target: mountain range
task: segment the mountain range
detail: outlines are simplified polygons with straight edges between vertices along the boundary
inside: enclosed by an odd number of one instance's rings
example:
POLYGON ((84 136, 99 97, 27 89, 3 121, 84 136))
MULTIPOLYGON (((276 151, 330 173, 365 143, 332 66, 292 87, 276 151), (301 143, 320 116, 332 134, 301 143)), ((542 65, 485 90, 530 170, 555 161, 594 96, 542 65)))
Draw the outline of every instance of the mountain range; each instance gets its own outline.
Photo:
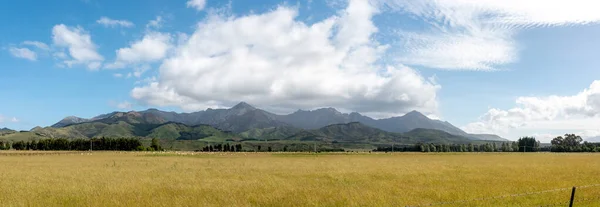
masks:
POLYGON ((155 109, 149 109, 144 111, 114 112, 97 116, 89 119, 71 116, 65 118, 50 127, 36 129, 31 131, 53 137, 63 136, 68 137, 86 137, 113 136, 117 135, 128 136, 150 135, 150 132, 136 133, 132 131, 140 132, 159 125, 179 123, 189 127, 203 125, 210 126, 227 133, 237 134, 241 137, 247 137, 274 139, 286 138, 301 132, 306 133, 341 124, 358 123, 367 127, 391 133, 405 133, 417 129, 439 130, 448 134, 459 136, 472 140, 507 141, 497 135, 481 134, 469 134, 447 122, 438 120, 433 120, 417 111, 409 112, 403 116, 380 119, 375 119, 355 112, 349 113, 342 113, 333 108, 323 108, 309 111, 301 110, 285 115, 280 115, 256 108, 245 102, 242 102, 229 109, 209 109, 202 111, 187 113, 166 112, 155 109), (138 129, 143 125, 148 129, 138 129))
POLYGON ((138 137, 147 142, 152 138, 158 138, 162 144, 169 145, 170 149, 189 150, 196 150, 209 143, 236 142, 249 146, 262 145, 267 143, 283 145, 292 144, 299 146, 314 143, 331 147, 335 146, 352 149, 372 148, 377 146, 395 144, 437 143, 454 144, 480 143, 494 141, 508 141, 498 136, 483 134, 469 134, 445 121, 433 120, 415 110, 402 116, 382 119, 376 119, 356 113, 342 113, 333 108, 325 108, 313 110, 300 110, 284 116, 256 108, 246 103, 242 102, 229 109, 211 109, 190 113, 169 112, 153 109, 141 111, 115 112, 99 115, 88 119, 72 116, 67 117, 49 127, 36 127, 28 131, 17 131, 6 129, 0 129, 0 140, 13 141, 52 138, 85 139, 107 137, 138 137))

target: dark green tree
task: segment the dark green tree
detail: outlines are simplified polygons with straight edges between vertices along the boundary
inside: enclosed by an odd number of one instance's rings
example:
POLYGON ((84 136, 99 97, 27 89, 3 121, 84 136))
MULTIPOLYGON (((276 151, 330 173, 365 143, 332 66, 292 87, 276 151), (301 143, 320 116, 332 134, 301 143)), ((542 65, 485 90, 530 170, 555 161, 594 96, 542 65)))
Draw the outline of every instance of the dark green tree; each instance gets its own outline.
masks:
POLYGON ((158 139, 156 138, 152 138, 151 145, 150 147, 155 151, 162 151, 162 147, 161 147, 158 139))
POLYGON ((520 137, 517 142, 519 147, 519 152, 537 152, 539 149, 539 141, 538 141, 533 137, 520 137))

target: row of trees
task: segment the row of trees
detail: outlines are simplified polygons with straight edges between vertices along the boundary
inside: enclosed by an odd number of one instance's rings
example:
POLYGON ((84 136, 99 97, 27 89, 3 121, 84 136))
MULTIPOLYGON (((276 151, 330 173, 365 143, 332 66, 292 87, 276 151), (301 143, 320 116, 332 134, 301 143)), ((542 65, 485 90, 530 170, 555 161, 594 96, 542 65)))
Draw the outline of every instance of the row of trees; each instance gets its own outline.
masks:
POLYGON ((201 150, 196 151, 213 152, 275 152, 332 152, 342 152, 346 151, 342 148, 334 148, 328 147, 318 146, 314 144, 296 143, 288 145, 274 144, 257 144, 255 143, 249 144, 242 148, 242 144, 234 144, 227 143, 223 144, 216 144, 204 146, 201 150))
POLYGON ((583 139, 579 136, 574 134, 566 134, 563 136, 559 136, 555 138, 551 141, 552 146, 551 151, 556 152, 600 152, 600 143, 594 143, 584 142, 582 143, 583 139))
POLYGON ((205 152, 238 152, 242 151, 242 146, 241 144, 231 145, 228 143, 224 144, 217 144, 213 146, 214 145, 208 145, 202 148, 202 151, 205 152))
MULTIPOLYGON (((64 150, 83 151, 91 150, 114 151, 123 151, 146 150, 143 146, 139 139, 133 138, 111 138, 87 139, 89 140, 81 139, 71 140, 60 138, 56 139, 44 139, 37 141, 20 141, 12 143, 11 147, 16 150, 45 150, 60 151, 64 150)), ((156 150, 160 149, 160 145, 156 146, 156 150)))
POLYGON ((422 143, 414 145, 379 146, 375 151, 382 151, 389 152, 393 151, 398 152, 468 152, 534 152, 546 150, 548 149, 540 148, 540 142, 533 137, 523 137, 515 142, 506 142, 498 143, 500 142, 479 144, 444 144, 422 143))

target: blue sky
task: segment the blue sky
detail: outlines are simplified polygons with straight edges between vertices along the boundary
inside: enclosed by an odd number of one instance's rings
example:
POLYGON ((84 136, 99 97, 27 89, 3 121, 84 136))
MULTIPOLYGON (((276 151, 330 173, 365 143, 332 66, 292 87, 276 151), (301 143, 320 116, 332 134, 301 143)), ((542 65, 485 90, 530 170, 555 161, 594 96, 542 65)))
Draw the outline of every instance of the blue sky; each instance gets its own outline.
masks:
POLYGON ((469 132, 498 134, 510 139, 530 134, 543 140, 568 132, 590 137, 600 136, 600 81, 598 49, 600 45, 599 5, 593 1, 472 1, 333 0, 325 1, 220 1, 216 0, 170 1, 155 0, 139 1, 104 1, 88 0, 42 1, 24 0, 4 4, 0 20, 0 127, 27 129, 37 126, 48 126, 69 115, 89 117, 113 111, 143 110, 151 107, 165 110, 190 111, 227 107, 241 101, 278 113, 287 113, 300 109, 334 107, 345 112, 356 111, 376 117, 401 115, 412 110, 418 110, 432 117, 446 120, 469 132))

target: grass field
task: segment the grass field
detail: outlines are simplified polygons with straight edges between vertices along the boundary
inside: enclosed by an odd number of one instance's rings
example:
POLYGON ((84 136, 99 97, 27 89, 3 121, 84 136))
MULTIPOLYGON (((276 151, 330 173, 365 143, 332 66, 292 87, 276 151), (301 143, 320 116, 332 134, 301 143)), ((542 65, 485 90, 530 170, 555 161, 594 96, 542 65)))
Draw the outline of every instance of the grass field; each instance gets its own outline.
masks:
MULTIPOLYGON (((580 186, 600 183, 600 154, 500 153, 480 153, 432 154, 412 153, 351 154, 237 153, 157 153, 111 152, 44 154, 46 153, 26 154, 11 151, 0 153, 0 206, 412 206, 440 202, 473 199, 558 189, 550 192, 435 206, 536 206, 568 202, 572 186, 580 186)), ((577 189, 575 206, 600 206, 600 186, 577 189)))

